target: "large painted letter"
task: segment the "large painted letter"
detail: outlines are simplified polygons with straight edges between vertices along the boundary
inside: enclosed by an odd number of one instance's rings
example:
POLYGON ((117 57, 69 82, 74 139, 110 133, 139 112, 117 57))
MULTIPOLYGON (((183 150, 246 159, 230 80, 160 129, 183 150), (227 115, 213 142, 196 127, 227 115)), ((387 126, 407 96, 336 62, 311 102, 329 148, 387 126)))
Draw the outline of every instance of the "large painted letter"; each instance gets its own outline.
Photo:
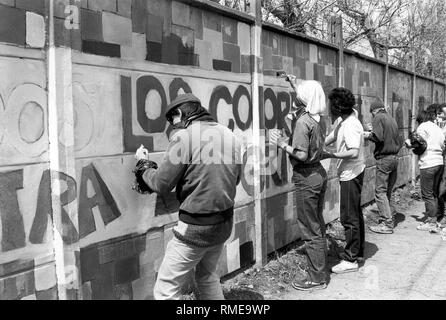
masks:
POLYGON ((240 85, 237 89, 234 94, 233 101, 233 113, 234 117, 237 127, 243 131, 248 130, 251 126, 253 119, 252 108, 251 97, 249 92, 246 87, 240 85), (247 110, 240 110, 241 106, 240 101, 243 96, 247 99, 248 106, 247 110), (247 114, 247 118, 244 123, 240 116, 242 112, 240 111, 244 111, 245 115, 247 114))
MULTIPOLYGON (((215 88, 212 93, 209 104, 209 110, 210 114, 214 116, 217 121, 218 121, 218 105, 220 100, 222 99, 228 104, 232 104, 232 98, 231 94, 229 90, 226 86, 220 85, 215 88)), ((235 123, 233 119, 229 120, 228 128, 232 131, 234 131, 235 125, 235 123)))
MULTIPOLYGON (((49 170, 47 170, 43 173, 39 188, 36 212, 29 236, 30 243, 35 244, 40 244, 44 243, 44 238, 48 223, 48 215, 52 220, 53 215, 51 201, 51 175, 49 170)), ((79 234, 64 207, 76 199, 76 189, 77 189, 75 180, 71 177, 63 173, 59 173, 59 180, 65 181, 67 185, 67 189, 64 193, 60 195, 62 220, 62 230, 60 230, 63 241, 68 245, 75 243, 79 240, 79 234)))
MULTIPOLYGON (((163 87, 159 80, 152 76, 142 76, 137 81, 137 116, 138 122, 143 130, 148 133, 161 133, 165 131, 166 127, 166 120, 164 116, 167 106, 167 100, 165 92, 163 87), (146 104, 148 95, 152 90, 156 92, 159 96, 161 101, 159 107, 159 116, 155 119, 149 119, 146 110, 146 104)), ((150 108, 156 107, 155 105, 151 105, 150 108)))
POLYGON ((4 252, 26 247, 25 239, 26 239, 23 220, 19 207, 17 195, 17 190, 23 189, 23 170, 19 170, 5 173, 0 173, 0 216, 2 224, 2 251, 4 252))
POLYGON ((124 146, 124 152, 136 152, 142 143, 150 151, 154 149, 154 144, 153 137, 149 136, 138 136, 134 135, 133 130, 132 118, 133 116, 132 101, 133 101, 132 97, 131 78, 123 76, 121 76, 121 103, 123 124, 124 146))
POLYGON ((107 225, 122 215, 121 214, 113 197, 99 174, 92 164, 82 169, 79 204, 79 231, 81 239, 96 231, 96 227, 92 209, 97 206, 98 207, 102 218, 105 225, 107 225), (91 197, 88 196, 88 181, 90 181, 94 189, 95 195, 91 197))

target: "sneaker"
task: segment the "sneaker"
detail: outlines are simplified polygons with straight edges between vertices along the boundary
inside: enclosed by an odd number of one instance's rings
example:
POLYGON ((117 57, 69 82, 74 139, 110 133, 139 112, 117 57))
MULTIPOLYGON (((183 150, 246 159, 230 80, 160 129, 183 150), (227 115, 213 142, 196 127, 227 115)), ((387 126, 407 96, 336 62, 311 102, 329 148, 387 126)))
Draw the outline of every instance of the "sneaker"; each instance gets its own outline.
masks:
POLYGON ((446 226, 446 216, 444 217, 439 221, 437 223, 438 227, 441 228, 445 228, 446 226))
POLYGON ((305 255, 306 253, 306 243, 303 243, 303 244, 295 249, 296 253, 305 255))
POLYGON ((420 224, 417 228, 417 230, 422 231, 426 231, 430 232, 437 229, 437 224, 435 223, 429 222, 428 222, 420 224))
POLYGON ((393 228, 391 228, 386 225, 382 223, 376 226, 370 226, 369 228, 372 232, 380 234, 392 234, 394 233, 393 228))
POLYGON ((343 260, 337 265, 332 268, 332 272, 336 274, 341 274, 353 272, 357 272, 359 269, 359 267, 358 262, 350 262, 343 260))
POLYGON ((303 291, 322 290, 327 288, 327 284, 326 282, 316 283, 309 280, 301 280, 297 281, 293 281, 292 283, 292 287, 297 290, 303 291))

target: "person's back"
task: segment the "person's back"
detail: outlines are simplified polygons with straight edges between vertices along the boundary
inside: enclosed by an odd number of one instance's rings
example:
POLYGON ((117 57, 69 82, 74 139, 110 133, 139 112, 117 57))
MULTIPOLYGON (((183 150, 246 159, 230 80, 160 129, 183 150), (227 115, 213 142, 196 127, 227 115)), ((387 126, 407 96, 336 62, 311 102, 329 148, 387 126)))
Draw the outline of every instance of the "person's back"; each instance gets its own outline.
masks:
POLYGON ((419 157, 421 194, 425 204, 425 208, 428 218, 416 229, 420 231, 431 231, 436 229, 437 223, 444 217, 444 201, 440 195, 440 186, 444 170, 443 153, 445 146, 445 136, 440 128, 434 122, 436 119, 436 114, 431 111, 421 111, 417 118, 419 125, 416 132, 421 138, 425 140, 426 150, 419 157))
POLYGON ((417 129, 417 133, 425 140, 427 144, 427 148, 425 152, 421 155, 419 159, 419 163, 420 169, 423 169, 443 165, 443 155, 445 139, 445 136, 441 128, 437 126, 437 125, 430 121, 422 122, 417 129))
POLYGON ((189 273, 195 268, 195 278, 202 300, 223 300, 224 298, 217 269, 219 259, 223 251, 225 242, 229 239, 233 228, 233 219, 236 190, 241 174, 240 143, 233 133, 227 128, 219 124, 215 120, 201 104, 200 100, 192 94, 185 94, 172 101, 165 118, 177 131, 171 138, 164 159, 157 169, 153 168, 147 169, 142 176, 148 189, 162 195, 169 193, 175 188, 180 205, 178 225, 173 228, 174 237, 170 240, 166 248, 164 259, 159 269, 153 297, 158 300, 181 299, 181 289, 185 284, 189 273))
POLYGON ((398 154, 402 147, 402 139, 400 138, 398 124, 386 110, 385 106, 381 99, 377 98, 371 103, 370 110, 373 118, 372 127, 372 132, 365 133, 366 139, 372 141, 375 145, 374 156, 376 160, 375 183, 375 199, 379 212, 379 223, 375 226, 369 226, 369 229, 373 232, 381 234, 392 234, 395 226, 395 222, 393 217, 394 207, 392 204, 392 192, 397 181, 399 161, 398 154))
POLYGON ((393 117, 386 111, 382 110, 374 117, 373 122, 373 131, 376 137, 374 154, 376 159, 378 160, 388 155, 394 155, 398 154, 402 147, 402 141, 399 135, 398 125, 393 117))
POLYGON ((178 199, 181 203, 180 210, 180 215, 184 215, 192 224, 194 219, 202 219, 201 215, 210 214, 216 212, 223 212, 229 209, 233 208, 236 191, 236 186, 239 182, 241 166, 240 153, 240 143, 230 129, 215 122, 195 122, 186 129, 179 132, 175 138, 183 141, 182 144, 188 144, 190 158, 190 162, 185 168, 184 173, 180 182, 177 186, 177 191, 178 199), (185 140, 190 138, 190 142, 185 140))
POLYGON ((304 161, 300 161, 292 156, 290 156, 290 161, 293 167, 301 167, 319 165, 323 154, 323 147, 325 142, 326 126, 323 118, 320 118, 319 122, 314 119, 309 113, 305 113, 297 120, 293 129, 294 131, 291 141, 291 145, 296 149, 302 148, 301 141, 302 137, 306 132, 308 136, 308 144, 303 147, 308 150, 308 158, 304 161))
POLYGON ((357 176, 364 171, 365 167, 364 146, 364 140, 362 135, 363 131, 363 127, 357 116, 355 111, 346 119, 341 123, 337 139, 337 148, 338 152, 344 152, 349 146, 350 140, 354 137, 355 143, 358 147, 359 153, 357 157, 349 159, 342 159, 338 160, 338 176, 343 181, 348 181, 357 176))

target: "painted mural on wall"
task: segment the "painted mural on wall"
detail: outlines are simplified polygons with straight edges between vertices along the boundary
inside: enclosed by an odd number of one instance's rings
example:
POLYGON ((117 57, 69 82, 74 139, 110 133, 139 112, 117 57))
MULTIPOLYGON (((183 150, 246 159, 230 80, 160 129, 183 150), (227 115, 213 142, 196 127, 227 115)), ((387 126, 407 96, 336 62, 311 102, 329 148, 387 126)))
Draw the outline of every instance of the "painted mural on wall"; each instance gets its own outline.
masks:
POLYGON ((119 58, 130 61, 148 61, 176 65, 194 66, 207 70, 221 70, 237 73, 250 73, 251 58, 250 53, 250 29, 249 25, 231 18, 223 17, 219 14, 190 6, 178 1, 166 0, 140 0, 98 1, 71 1, 74 6, 70 16, 72 29, 63 28, 66 16, 63 5, 69 1, 59 1, 60 7, 57 14, 59 18, 57 22, 62 28, 56 28, 56 44, 67 46, 86 53, 119 58))
MULTIPOLYGON (((80 247, 80 252, 66 252, 65 263, 80 275, 81 287, 69 288, 68 297, 87 299, 152 299, 152 290, 167 242, 173 237, 172 228, 177 222, 178 203, 174 194, 142 196, 131 190, 135 150, 143 143, 150 151, 150 159, 160 162, 167 145, 170 129, 163 116, 169 103, 180 93, 194 92, 220 123, 228 126, 244 143, 243 177, 237 193, 234 230, 225 247, 219 269, 221 276, 253 263, 255 255, 255 228, 253 170, 253 123, 252 112, 250 26, 245 23, 172 0, 56 1, 56 45, 73 48, 73 95, 75 171, 72 175, 49 171, 46 61, 40 51, 45 45, 45 6, 43 0, 3 1, 0 5, 0 24, 16 30, 0 28, 0 70, 10 76, 0 78, 0 299, 57 299, 56 277, 53 246, 54 238, 59 236, 66 246, 80 247), (60 196, 63 227, 53 233, 51 181, 52 176, 61 182, 60 196), (70 18, 75 22, 77 8, 79 28, 66 28, 66 4, 71 4, 70 18), (3 43, 15 45, 16 58, 2 57, 3 43), (40 56, 32 59, 20 59, 23 47, 40 56)), ((292 105, 294 94, 286 83, 275 76, 278 70, 294 74, 300 79, 319 80, 327 93, 337 85, 336 52, 328 47, 321 46, 265 29, 262 39, 264 86, 260 88, 262 107, 260 111, 262 135, 275 128, 289 130, 283 120, 292 105)), ((265 228, 268 254, 299 238, 289 159, 279 150, 275 171, 261 176, 261 209, 267 212, 265 228)), ((373 98, 383 96, 383 72, 382 67, 355 57, 346 57, 346 84, 357 96, 361 120, 370 121, 368 109, 373 98)), ((410 82, 404 74, 395 71, 390 73, 389 104, 403 134, 409 129, 411 115, 407 111, 411 103, 410 82)), ((335 171, 336 161, 325 160, 323 164, 330 177, 325 203, 325 216, 328 222, 339 216, 339 186, 335 171)), ((373 200, 374 173, 372 151, 369 147, 363 203, 373 200)), ((417 102, 429 96, 429 88, 421 85, 417 102)), ((408 168, 411 156, 402 152, 400 167, 408 168)), ((268 161, 274 152, 265 144, 261 151, 268 161)), ((438 87, 438 99, 444 99, 444 92, 438 87)), ((264 166, 271 167, 272 163, 265 161, 264 166)))
MULTIPOLYGON (((388 90, 388 105, 392 114, 398 125, 400 135, 403 140, 407 139, 409 136, 409 132, 413 131, 412 128, 412 112, 411 108, 412 102, 412 76, 409 74, 405 74, 401 72, 390 69, 388 79, 389 83, 388 90)), ((403 177, 410 177, 412 173, 411 158, 412 156, 410 151, 406 148, 402 148, 399 154, 400 158, 400 162, 398 176, 397 185, 402 185, 407 183, 403 177)))
POLYGON ((434 88, 434 103, 443 103, 445 98, 445 91, 443 86, 437 83, 435 83, 434 88))
POLYGON ((56 279, 53 252, 51 224, 43 223, 51 213, 50 208, 51 195, 49 191, 48 160, 48 137, 47 122, 48 118, 45 61, 0 57, 0 69, 3 76, 0 79, 0 299, 31 299, 56 297, 56 279))
POLYGON ((418 107, 418 111, 420 111, 426 109, 432 102, 431 96, 432 94, 432 82, 425 79, 417 78, 417 82, 416 83, 417 89, 416 100, 418 107))

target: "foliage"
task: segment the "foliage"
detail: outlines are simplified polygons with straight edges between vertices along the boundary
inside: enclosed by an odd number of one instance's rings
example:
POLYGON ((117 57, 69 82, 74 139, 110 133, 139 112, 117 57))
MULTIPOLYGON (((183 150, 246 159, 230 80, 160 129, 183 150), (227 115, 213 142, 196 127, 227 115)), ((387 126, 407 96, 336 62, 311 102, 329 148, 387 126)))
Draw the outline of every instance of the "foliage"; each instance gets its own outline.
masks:
MULTIPOLYGON (((442 0, 261 0, 264 21, 278 24, 293 32, 303 33, 327 41, 331 39, 329 24, 332 16, 342 17, 344 40, 344 47, 385 60, 385 52, 387 47, 389 62, 402 67, 412 69, 414 55, 415 69, 418 73, 442 78, 446 77, 446 35, 444 31, 446 27, 446 1, 442 0)), ((213 0, 229 7, 240 10, 248 10, 250 0, 213 0)))

